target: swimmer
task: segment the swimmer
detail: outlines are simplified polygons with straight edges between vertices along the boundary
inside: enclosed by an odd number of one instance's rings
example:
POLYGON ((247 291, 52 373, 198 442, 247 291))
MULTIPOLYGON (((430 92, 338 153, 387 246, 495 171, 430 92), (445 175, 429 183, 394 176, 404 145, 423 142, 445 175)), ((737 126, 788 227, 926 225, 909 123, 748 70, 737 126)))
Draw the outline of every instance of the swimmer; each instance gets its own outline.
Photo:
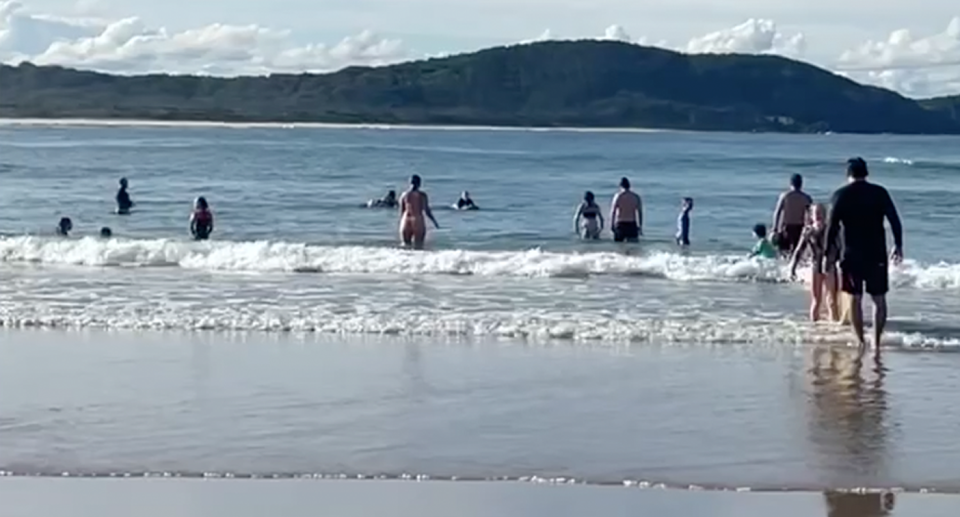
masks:
POLYGON ((439 226, 431 211, 427 194, 420 190, 421 178, 416 174, 411 177, 409 189, 402 195, 399 202, 400 210, 400 232, 401 240, 404 246, 411 246, 415 249, 423 249, 426 233, 426 225, 424 219, 425 214, 438 230, 439 226))
POLYGON ((802 190, 803 178, 800 174, 793 174, 790 179, 791 188, 780 195, 774 211, 773 224, 773 240, 783 255, 792 255, 798 244, 805 225, 805 219, 810 206, 813 202, 812 198, 802 190))
POLYGON ((72 231, 72 220, 68 217, 62 217, 59 222, 56 231, 57 235, 65 237, 69 236, 69 232, 72 231))
POLYGON ((676 238, 678 246, 689 246, 690 244, 689 238, 690 224, 690 212, 693 208, 693 199, 689 197, 684 197, 681 206, 681 211, 678 217, 678 232, 676 238))
POLYGON ((633 192, 629 181, 626 177, 622 177, 619 184, 621 189, 613 198, 611 203, 610 218, 615 242, 637 242, 642 233, 642 202, 640 196, 633 192))
POLYGON ((397 205, 396 193, 395 190, 389 190, 387 194, 381 199, 371 200, 367 203, 367 207, 374 208, 395 208, 397 205))
POLYGON ((131 209, 134 205, 127 191, 128 186, 128 182, 126 178, 121 178, 119 182, 120 187, 116 195, 117 208, 116 213, 120 215, 128 215, 131 209))
POLYGON ((595 202, 595 195, 590 191, 586 191, 583 197, 583 201, 577 208, 574 219, 574 230, 582 239, 589 240, 598 240, 604 227, 604 220, 599 206, 595 202))
POLYGON ((839 320, 839 312, 837 298, 836 259, 831 260, 826 253, 826 210, 822 204, 814 204, 810 206, 808 220, 792 258, 790 270, 791 279, 795 279, 797 266, 804 255, 808 250, 811 267, 810 293, 811 297, 810 316, 811 321, 819 321, 824 296, 828 294, 828 307, 831 321, 839 320))
POLYGON ((212 213, 209 209, 209 205, 203 196, 197 198, 194 204, 194 210, 190 218, 190 231, 195 240, 204 240, 208 239, 214 228, 214 221, 212 213))
POLYGON ((102 227, 100 231, 100 237, 103 238, 111 238, 112 236, 112 230, 108 227, 102 227))
POLYGON ((758 239, 758 241, 752 250, 749 256, 750 258, 757 257, 772 259, 777 258, 777 252, 769 240, 766 238, 767 234, 767 227, 763 224, 756 224, 753 229, 754 236, 758 239))
POLYGON ((456 208, 459 210, 475 210, 479 209, 479 208, 470 197, 469 192, 463 191, 461 195, 456 204, 456 208))

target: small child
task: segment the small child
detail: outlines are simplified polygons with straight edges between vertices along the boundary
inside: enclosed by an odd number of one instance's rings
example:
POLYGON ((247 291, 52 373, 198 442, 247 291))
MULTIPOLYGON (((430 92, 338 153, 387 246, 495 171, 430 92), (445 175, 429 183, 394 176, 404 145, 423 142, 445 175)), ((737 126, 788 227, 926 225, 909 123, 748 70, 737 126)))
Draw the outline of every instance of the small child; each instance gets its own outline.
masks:
POLYGON ((771 242, 766 238, 767 234, 767 230, 765 224, 758 224, 753 227, 753 232, 758 241, 751 252, 750 257, 758 257, 772 259, 777 258, 777 252, 771 242))
POLYGON ((681 246, 689 246, 690 244, 689 238, 690 224, 690 212, 693 207, 693 199, 689 197, 684 197, 681 206, 681 211, 678 217, 678 232, 676 238, 677 244, 681 246))
POLYGON ((213 217, 208 204, 205 198, 201 196, 197 198, 194 204, 194 211, 191 215, 190 220, 190 231, 195 240, 204 240, 208 239, 214 228, 213 217))

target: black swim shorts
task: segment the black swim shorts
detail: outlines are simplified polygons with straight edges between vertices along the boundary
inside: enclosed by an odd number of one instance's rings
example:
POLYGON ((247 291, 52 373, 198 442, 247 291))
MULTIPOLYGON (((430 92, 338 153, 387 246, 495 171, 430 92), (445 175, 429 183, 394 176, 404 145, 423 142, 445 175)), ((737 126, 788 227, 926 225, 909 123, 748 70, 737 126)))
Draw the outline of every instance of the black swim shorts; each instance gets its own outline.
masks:
POLYGON ((803 225, 794 225, 790 224, 784 226, 783 230, 778 233, 775 239, 775 243, 780 252, 786 254, 791 253, 796 250, 802 236, 804 227, 803 225))
POLYGON ((852 295, 861 295, 865 292, 872 296, 883 296, 889 291, 889 284, 888 265, 886 261, 870 261, 845 259, 840 263, 841 273, 841 287, 843 291, 852 295))
POLYGON ((639 229, 636 223, 632 222, 619 222, 614 225, 613 231, 615 242, 634 241, 638 240, 639 234, 639 229))

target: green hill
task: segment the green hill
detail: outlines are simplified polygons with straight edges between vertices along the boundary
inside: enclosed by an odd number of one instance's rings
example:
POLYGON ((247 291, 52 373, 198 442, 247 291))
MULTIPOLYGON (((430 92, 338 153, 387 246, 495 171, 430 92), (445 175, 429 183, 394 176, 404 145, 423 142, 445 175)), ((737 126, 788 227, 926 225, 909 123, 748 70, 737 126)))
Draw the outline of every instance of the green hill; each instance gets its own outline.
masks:
POLYGON ((939 97, 920 101, 920 104, 924 107, 930 110, 938 111, 951 118, 960 124, 960 95, 955 96, 939 97))
POLYGON ((473 53, 374 68, 352 67, 334 73, 228 78, 159 75, 119 76, 55 67, 39 67, 29 64, 0 68, 0 117, 64 117, 239 121, 332 122, 530 126, 637 127, 709 130, 815 132, 960 133, 960 122, 946 110, 930 109, 890 91, 854 82, 811 65, 775 56, 733 55, 692 55, 616 42, 591 40, 549 42, 493 48, 473 53))

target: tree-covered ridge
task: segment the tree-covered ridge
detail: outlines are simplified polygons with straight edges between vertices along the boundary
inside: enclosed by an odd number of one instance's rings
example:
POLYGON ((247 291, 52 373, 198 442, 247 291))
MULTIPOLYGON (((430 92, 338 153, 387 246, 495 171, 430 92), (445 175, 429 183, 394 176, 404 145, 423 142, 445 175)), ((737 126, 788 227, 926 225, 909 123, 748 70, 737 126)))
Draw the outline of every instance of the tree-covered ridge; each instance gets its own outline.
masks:
POLYGON ((264 77, 225 78, 164 75, 122 76, 27 64, 0 67, 0 117, 62 117, 301 122, 342 122, 530 126, 641 127, 711 130, 813 132, 960 133, 960 121, 946 109, 921 104, 884 89, 865 86, 812 65, 775 56, 735 55, 692 55, 612 41, 556 41, 493 48, 472 53, 374 68, 353 67, 329 74, 277 74, 264 77))

